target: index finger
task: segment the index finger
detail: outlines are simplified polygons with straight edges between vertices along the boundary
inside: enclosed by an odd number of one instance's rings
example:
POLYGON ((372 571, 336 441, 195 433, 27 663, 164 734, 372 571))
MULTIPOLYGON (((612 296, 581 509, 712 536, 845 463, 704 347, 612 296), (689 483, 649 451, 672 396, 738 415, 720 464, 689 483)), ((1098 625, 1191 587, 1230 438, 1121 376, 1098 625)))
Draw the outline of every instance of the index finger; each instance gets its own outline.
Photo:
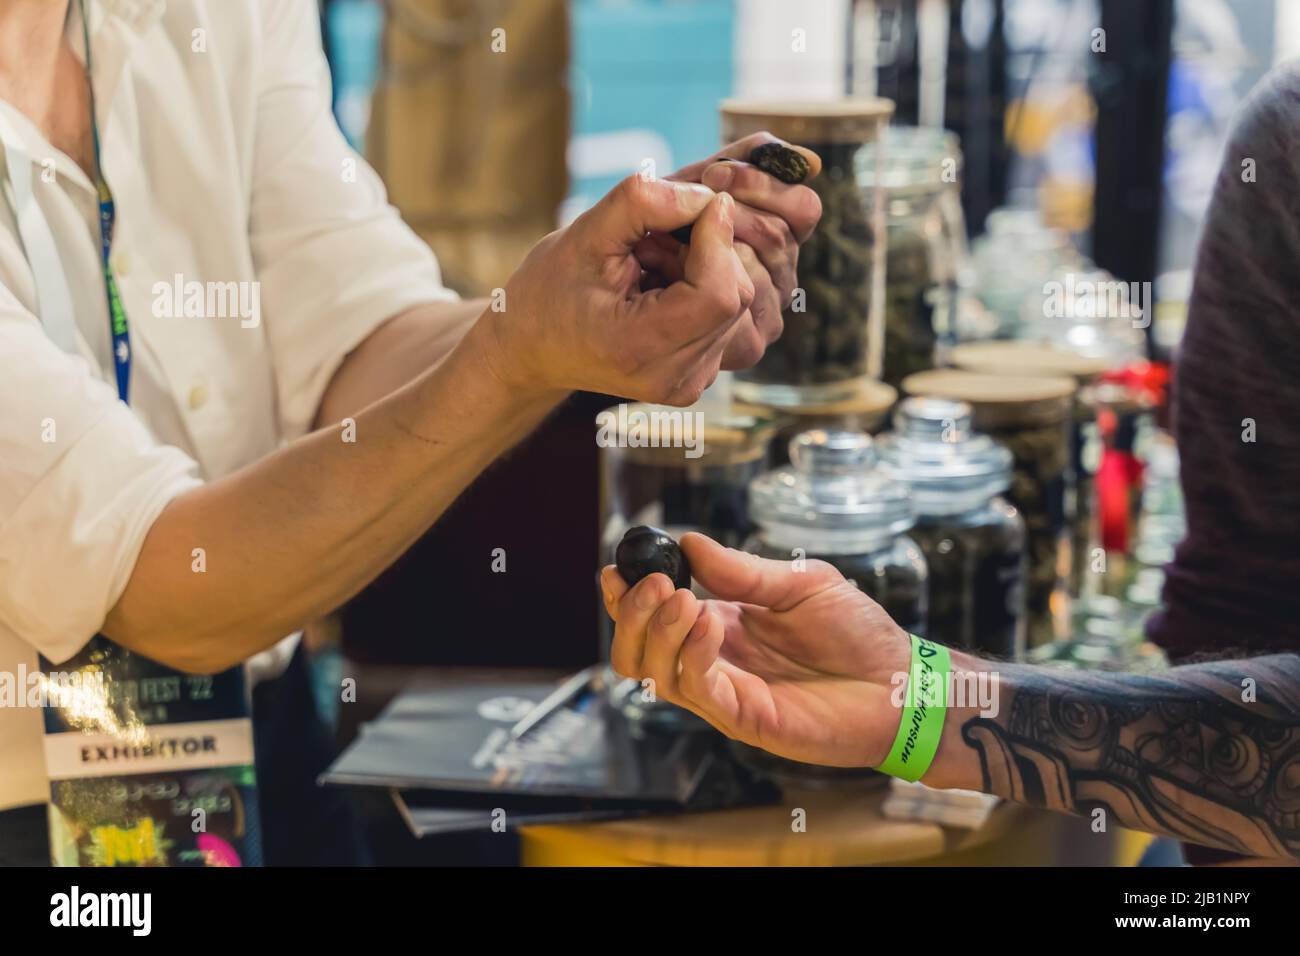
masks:
POLYGON ((614 564, 603 567, 599 577, 603 601, 607 612, 614 621, 618 621, 618 606, 629 588, 627 584, 619 573, 614 564))
POLYGON ((809 164, 809 173, 806 181, 814 178, 821 172, 822 164, 820 156, 812 150, 800 145, 787 142, 766 131, 759 131, 729 144, 708 158, 684 167, 668 178, 688 181, 699 182, 704 170, 721 159, 736 160, 746 162, 753 149, 766 143, 779 142, 800 153, 809 164))

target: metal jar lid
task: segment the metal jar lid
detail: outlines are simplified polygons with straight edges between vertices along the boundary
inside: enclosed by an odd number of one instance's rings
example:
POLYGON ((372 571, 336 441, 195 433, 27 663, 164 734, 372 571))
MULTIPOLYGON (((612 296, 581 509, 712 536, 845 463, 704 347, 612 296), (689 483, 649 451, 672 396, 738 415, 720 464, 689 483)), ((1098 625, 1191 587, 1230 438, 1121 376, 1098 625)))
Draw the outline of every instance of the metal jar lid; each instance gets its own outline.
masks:
POLYGON ((913 397, 901 403, 894 415, 894 431, 881 437, 876 446, 883 464, 899 479, 910 484, 916 513, 924 515, 955 514, 978 507, 1009 487, 1012 473, 1012 454, 986 435, 974 433, 972 426, 972 409, 967 403, 943 398, 913 397))
POLYGON ((789 444, 791 463, 755 478, 750 485, 750 509, 753 520, 767 530, 780 529, 787 533, 799 529, 839 536, 839 543, 885 539, 904 532, 916 522, 909 488, 881 465, 871 438, 863 432, 815 430, 799 433, 789 444))

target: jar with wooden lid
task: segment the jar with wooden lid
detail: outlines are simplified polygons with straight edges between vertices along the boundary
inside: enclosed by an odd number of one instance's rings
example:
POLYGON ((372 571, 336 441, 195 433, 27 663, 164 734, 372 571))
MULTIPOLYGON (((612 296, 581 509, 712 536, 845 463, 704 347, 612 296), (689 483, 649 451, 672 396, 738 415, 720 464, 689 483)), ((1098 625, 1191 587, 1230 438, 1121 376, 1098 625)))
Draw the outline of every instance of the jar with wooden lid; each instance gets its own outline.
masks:
POLYGON ((874 435, 887 427, 889 413, 897 401, 898 393, 894 387, 868 378, 858 380, 853 396, 837 402, 783 407, 766 406, 747 403, 736 403, 735 408, 738 414, 752 414, 774 419, 777 427, 776 436, 769 446, 769 466, 774 468, 787 464, 790 443, 797 435, 810 430, 846 431, 863 432, 874 435))
MULTIPOLYGON (((740 547, 752 531, 747 500, 751 481, 766 470, 768 449, 777 428, 774 420, 759 414, 726 414, 627 402, 604 410, 595 417, 601 470, 599 566, 614 563, 616 547, 628 529, 641 524, 661 528, 677 538, 689 531, 699 531, 730 547, 740 547)), ((605 680, 612 701, 624 714, 646 726, 677 726, 696 721, 690 713, 656 700, 635 681, 625 681, 609 672, 605 680)), ((602 611, 601 654, 606 661, 613 636, 613 624, 602 611)))
POLYGON ((1065 520, 1065 494, 1069 465, 1069 438, 1075 382, 1068 377, 1021 377, 990 375, 961 370, 945 369, 918 373, 904 380, 901 387, 906 395, 952 399, 970 404, 974 428, 1006 446, 1013 455, 1012 479, 1006 497, 1020 511, 1027 531, 1026 634, 1029 647, 1053 641, 1059 632, 1054 618, 1053 596, 1062 581, 1065 520))
POLYGON ((834 402, 850 398, 860 377, 879 378, 883 346, 884 244, 884 205, 864 194, 857 181, 856 156, 864 144, 877 140, 893 112, 892 101, 869 97, 850 97, 824 101, 725 100, 720 108, 723 139, 731 141, 762 131, 814 150, 822 159, 822 173, 808 184, 822 200, 821 223, 800 249, 796 292, 790 307, 783 313, 784 331, 755 367, 736 374, 735 391, 738 398, 774 407, 834 402))
POLYGON ((1110 369, 1112 360, 1108 355, 1041 341, 996 341, 964 343, 950 351, 949 360, 956 368, 1002 376, 1067 376, 1078 385, 1073 399, 1070 438, 1070 463, 1067 475, 1065 508, 1069 546, 1067 581, 1071 595, 1080 595, 1098 539, 1095 477, 1100 466, 1102 443, 1097 424, 1097 386, 1100 375, 1110 369))

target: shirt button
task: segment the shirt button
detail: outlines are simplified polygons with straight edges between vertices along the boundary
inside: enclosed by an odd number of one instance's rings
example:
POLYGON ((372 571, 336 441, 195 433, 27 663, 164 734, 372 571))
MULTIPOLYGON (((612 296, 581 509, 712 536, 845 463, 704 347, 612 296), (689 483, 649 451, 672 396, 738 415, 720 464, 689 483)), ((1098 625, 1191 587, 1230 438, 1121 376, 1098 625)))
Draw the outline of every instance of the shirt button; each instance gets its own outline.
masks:
POLYGON ((196 411, 202 408, 206 403, 208 399, 208 387, 199 381, 198 383, 193 384, 188 394, 188 403, 189 407, 192 411, 196 411))
POLYGON ((110 263, 113 271, 116 276, 125 276, 129 275, 131 266, 131 260, 128 252, 123 249, 119 249, 112 254, 110 263))

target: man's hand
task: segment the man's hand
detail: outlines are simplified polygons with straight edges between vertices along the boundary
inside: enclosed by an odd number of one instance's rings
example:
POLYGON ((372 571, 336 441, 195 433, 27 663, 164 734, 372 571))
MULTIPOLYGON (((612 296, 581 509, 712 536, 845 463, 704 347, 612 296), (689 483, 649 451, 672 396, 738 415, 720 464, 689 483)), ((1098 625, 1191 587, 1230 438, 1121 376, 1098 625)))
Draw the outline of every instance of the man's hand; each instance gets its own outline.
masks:
POLYGON ((747 322, 755 288, 733 246, 735 200, 699 184, 669 182, 632 175, 566 228, 552 233, 537 244, 505 286, 505 311, 484 313, 478 338, 487 342, 486 359, 505 383, 520 391, 583 390, 676 405, 691 404, 716 377, 728 339, 739 323, 747 322), (693 222, 695 239, 683 261, 681 278, 659 288, 643 288, 643 268, 633 252, 647 233, 675 229, 693 222))
MULTIPOLYGON (((1083 815, 1105 806, 1117 824, 1253 856, 1300 858, 1300 755, 1300 657, 1294 654, 1184 666, 1149 674, 1093 673, 983 661, 955 650, 938 753, 920 782, 938 788, 982 789, 1012 801, 1083 815)), ((613 566, 602 569, 601 584, 607 610, 617 622, 611 664, 622 675, 653 680, 655 696, 689 709, 735 739, 796 760, 832 766, 878 766, 890 751, 900 726, 900 703, 911 656, 909 638, 880 608, 824 562, 808 561, 804 571, 727 549, 696 533, 681 539, 697 581, 720 599, 702 602, 656 573, 629 590, 613 566)))
POLYGON ((874 766, 883 761, 897 733, 901 711, 890 702, 896 674, 906 674, 910 658, 910 638, 882 609, 827 563, 808 560, 800 571, 793 563, 767 560, 724 547, 694 532, 681 540, 696 580, 718 599, 700 602, 688 589, 674 590, 664 574, 650 575, 630 590, 612 565, 602 569, 601 582, 606 609, 617 624, 610 662, 624 676, 653 680, 655 696, 693 711, 732 738, 796 760, 832 766, 874 766))
MULTIPOLYGON (((807 240, 820 219, 822 209, 819 197, 809 186, 785 184, 745 161, 756 146, 782 140, 762 131, 724 147, 714 156, 686 167, 667 177, 671 180, 700 183, 714 190, 729 192, 736 200, 735 249, 756 289, 749 322, 739 326, 728 341, 722 368, 746 368, 760 359, 766 346, 779 337, 783 327, 782 310, 789 306, 797 283, 796 269, 800 244, 807 240)), ((682 244, 669 235, 658 232, 646 237, 637 248, 638 260, 659 283, 679 279, 686 251, 682 244)), ((809 180, 820 173, 821 161, 815 152, 793 144, 785 144, 801 153, 809 163, 809 180)))

